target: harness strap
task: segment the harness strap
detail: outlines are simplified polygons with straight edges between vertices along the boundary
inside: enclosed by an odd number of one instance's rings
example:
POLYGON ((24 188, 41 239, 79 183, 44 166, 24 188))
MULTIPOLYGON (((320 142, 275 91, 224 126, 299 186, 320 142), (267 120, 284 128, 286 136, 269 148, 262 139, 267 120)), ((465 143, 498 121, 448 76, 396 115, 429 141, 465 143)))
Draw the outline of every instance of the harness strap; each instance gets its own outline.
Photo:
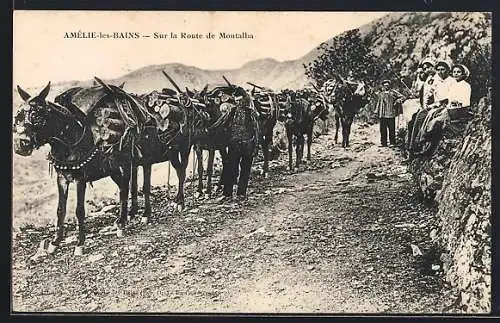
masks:
POLYGON ((128 128, 134 128, 138 126, 138 121, 135 115, 136 114, 130 113, 132 109, 129 101, 119 95, 118 95, 116 96, 115 97, 115 103, 122 118, 125 122, 128 128))
POLYGON ((67 143, 63 140, 59 138, 54 136, 49 138, 49 140, 56 141, 64 145, 69 148, 72 148, 76 146, 81 143, 87 132, 87 125, 81 127, 83 127, 82 135, 77 140, 75 143, 67 143))
POLYGON ((229 113, 228 113, 220 116, 213 124, 208 127, 207 128, 208 131, 210 131, 220 126, 224 123, 229 119, 229 113))

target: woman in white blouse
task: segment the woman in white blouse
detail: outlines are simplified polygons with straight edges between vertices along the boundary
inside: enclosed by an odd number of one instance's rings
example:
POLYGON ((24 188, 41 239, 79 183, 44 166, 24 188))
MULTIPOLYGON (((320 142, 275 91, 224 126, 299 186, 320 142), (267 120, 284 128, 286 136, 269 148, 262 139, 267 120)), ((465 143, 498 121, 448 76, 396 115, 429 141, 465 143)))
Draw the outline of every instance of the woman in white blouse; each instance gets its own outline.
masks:
POLYGON ((467 80, 470 75, 468 68, 464 65, 460 64, 455 64, 452 68, 452 77, 457 81, 450 86, 448 97, 449 97, 449 107, 453 108, 462 107, 470 107, 471 91, 471 87, 467 80))
POLYGON ((431 92, 434 97, 434 103, 431 107, 444 107, 450 103, 449 98, 450 88, 457 82, 454 78, 449 75, 451 70, 450 65, 446 60, 439 60, 436 65, 436 70, 437 72, 433 79, 433 83, 432 85, 431 92))
POLYGON ((450 106, 450 89, 457 83, 456 79, 450 76, 451 68, 452 64, 448 63, 449 62, 443 59, 437 62, 436 67, 436 73, 430 82, 432 85, 430 94, 433 98, 434 103, 427 105, 426 109, 428 112, 419 130, 415 139, 415 142, 425 142, 431 133, 443 128, 447 125, 450 118, 447 108, 450 106))

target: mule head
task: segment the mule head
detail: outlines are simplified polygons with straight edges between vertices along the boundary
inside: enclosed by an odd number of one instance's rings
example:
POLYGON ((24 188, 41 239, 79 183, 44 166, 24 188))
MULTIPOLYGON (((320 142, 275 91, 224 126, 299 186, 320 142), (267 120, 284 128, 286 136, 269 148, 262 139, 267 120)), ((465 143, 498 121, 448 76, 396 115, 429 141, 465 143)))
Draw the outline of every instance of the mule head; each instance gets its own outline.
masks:
POLYGON ((189 88, 185 87, 185 93, 191 98, 195 98, 199 99, 195 96, 198 96, 195 94, 199 93, 195 90, 196 91, 191 91, 189 88))
POLYGON ((210 103, 209 97, 207 93, 208 85, 207 83, 204 88, 200 91, 195 91, 195 95, 194 98, 195 98, 201 102, 208 106, 210 103))
POLYGON ((250 101, 251 99, 249 93, 247 93, 245 89, 241 87, 236 87, 233 93, 232 94, 235 102, 237 106, 245 107, 249 107, 250 105, 250 101))
POLYGON ((50 81, 45 88, 36 96, 32 96, 21 88, 22 87, 17 86, 17 90, 23 101, 17 110, 13 124, 13 136, 15 153, 24 156, 29 156, 36 149, 43 145, 46 141, 48 131, 49 115, 48 102, 47 104, 46 98, 50 90, 50 81))
POLYGON ((209 84, 206 84, 200 93, 201 98, 202 97, 205 97, 207 95, 208 85, 209 84))

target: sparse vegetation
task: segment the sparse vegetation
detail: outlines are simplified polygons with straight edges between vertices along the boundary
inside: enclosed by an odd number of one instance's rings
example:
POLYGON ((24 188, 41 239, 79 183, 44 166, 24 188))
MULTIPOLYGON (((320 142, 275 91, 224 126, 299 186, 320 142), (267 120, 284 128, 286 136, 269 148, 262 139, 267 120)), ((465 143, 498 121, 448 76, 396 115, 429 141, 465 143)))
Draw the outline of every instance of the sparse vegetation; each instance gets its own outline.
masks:
MULTIPOLYGON (((276 164, 269 180, 256 180, 249 213, 243 213, 243 207, 208 206, 189 200, 192 208, 186 217, 173 217, 165 214, 169 192, 163 185, 167 182, 165 164, 153 167, 153 193, 158 214, 155 226, 145 228, 134 225, 126 243, 102 237, 101 227, 112 223, 112 214, 90 217, 92 234, 104 240, 91 239, 87 263, 79 263, 67 254, 59 254, 34 266, 28 260, 41 239, 49 237, 57 203, 56 179, 50 176, 44 150, 37 151, 31 158, 14 156, 13 169, 13 226, 20 235, 15 244, 14 255, 16 290, 14 297, 22 308, 46 310, 76 308, 80 310, 116 310, 153 309, 182 309, 182 301, 189 305, 193 295, 184 294, 170 299, 157 294, 145 299, 152 286, 161 291, 178 292, 178 282, 186 292, 194 283, 205 282, 207 291, 199 291, 199 302, 209 309, 214 301, 205 299, 226 276, 225 287, 232 291, 241 276, 235 276, 234 268, 243 268, 238 272, 253 289, 254 272, 265 275, 262 264, 277 260, 290 271, 296 265, 304 270, 304 261, 319 261, 308 265, 308 271, 323 271, 331 280, 331 269, 345 274, 338 279, 349 284, 370 301, 383 289, 384 306, 376 311, 425 311, 444 312, 443 303, 456 299, 461 311, 475 313, 489 311, 491 247, 490 196, 491 106, 479 105, 475 118, 463 136, 444 140, 432 158, 415 160, 408 169, 414 176, 419 193, 435 204, 433 211, 416 201, 406 172, 398 168, 401 161, 396 153, 386 156, 375 149, 375 140, 366 133, 373 121, 367 104, 358 115, 358 123, 366 123, 356 135, 358 141, 350 151, 333 150, 332 137, 321 143, 322 160, 307 166, 312 173, 317 183, 328 180, 327 186, 295 188, 299 174, 282 174, 284 168, 276 164), (292 210, 285 220, 261 202, 291 193, 283 205, 301 209, 302 213, 292 210), (271 236, 260 232, 247 241, 241 238, 256 229, 254 219, 262 226, 270 226, 271 236), (419 262, 411 257, 410 242, 419 244, 424 252, 419 262), (452 292, 442 293, 443 276, 456 289, 452 292), (215 276, 215 271, 206 271, 198 266, 221 267, 224 275, 215 276), (337 171, 337 167, 359 171, 358 176, 346 177, 344 169, 337 171), (184 259, 180 270, 172 263, 171 255, 184 259), (319 267, 333 264, 339 255, 345 260, 336 268, 319 267), (278 182, 284 185, 280 193, 273 193, 271 186, 278 182), (362 262, 376 265, 359 272, 356 267, 362 262), (243 255, 238 259, 228 251, 239 247, 243 255), (185 257, 181 248, 192 246, 191 258, 185 257), (424 279, 411 267, 412 261, 421 267, 424 279), (379 192, 386 193, 399 203, 390 204, 379 192), (65 285, 51 283, 54 275, 62 277, 65 285), (329 198, 343 207, 337 209, 325 204, 329 198), (144 256, 131 249, 139 241, 147 241, 137 248, 144 256), (271 241, 280 247, 281 255, 268 245, 271 241), (310 203, 298 203, 297 196, 311 199, 310 203), (379 284, 380 290, 366 289, 372 284, 379 284), (294 249, 299 236, 304 246, 294 249), (106 292, 118 298, 102 299, 106 292), (359 198, 358 194, 370 196, 371 201, 359 198), (161 290, 172 277, 175 282, 161 290), (363 217, 356 216, 355 210, 362 210, 363 217), (315 192, 316 200, 312 201, 310 191, 315 192), (99 260, 111 261, 102 267, 99 260), (136 308, 127 307, 130 299, 136 308), (202 243, 203 248, 196 248, 197 241, 202 243), (375 216, 380 209, 386 210, 379 216, 375 216), (115 247, 110 254, 109 243, 115 247), (161 246, 154 249, 149 243, 161 246), (403 295, 392 293, 403 290, 403 295), (410 290, 404 286, 418 287, 410 290)), ((424 57, 449 58, 468 67, 471 73, 472 97, 474 104, 485 95, 492 80, 491 13, 420 13, 394 13, 360 29, 347 32, 327 42, 301 59, 285 62, 260 60, 231 71, 208 71, 177 64, 157 65, 141 69, 109 83, 118 84, 125 80, 125 90, 136 93, 143 93, 169 85, 159 71, 164 69, 176 79, 181 87, 201 88, 206 84, 221 84, 223 73, 236 85, 249 81, 275 89, 304 87, 312 79, 321 84, 335 72, 363 80, 375 91, 381 78, 390 78, 404 92, 402 81, 409 86, 414 78, 418 62, 424 57)), ((86 211, 91 213, 116 200, 116 187, 106 178, 90 188, 86 211)), ((70 86, 83 83, 72 81, 55 86, 49 98, 70 86)), ((75 207, 71 190, 68 212, 75 207)), ((402 143, 405 133, 403 129, 398 134, 398 143, 402 143)), ((14 110, 20 101, 14 92, 14 110)), ((285 289, 277 290, 272 295, 277 297, 285 289)), ((233 295, 216 294, 231 300, 233 295)), ((68 229, 75 229, 71 217, 68 229)), ((276 147, 286 148, 278 139, 276 147)))

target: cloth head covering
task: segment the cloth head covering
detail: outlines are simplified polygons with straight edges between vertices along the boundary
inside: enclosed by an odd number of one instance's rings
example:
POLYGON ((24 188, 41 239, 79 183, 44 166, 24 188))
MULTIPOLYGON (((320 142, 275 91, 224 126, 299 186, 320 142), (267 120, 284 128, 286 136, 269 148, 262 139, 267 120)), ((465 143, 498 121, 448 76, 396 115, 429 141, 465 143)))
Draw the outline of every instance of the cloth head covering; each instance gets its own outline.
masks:
POLYGON ((464 80, 466 80, 468 79, 470 75, 470 71, 469 70, 465 65, 461 64, 454 64, 452 68, 450 69, 452 70, 457 67, 461 69, 464 75, 464 80))
POLYGON ((423 67, 424 63, 425 65, 426 63, 432 65, 430 66, 434 66, 435 65, 434 61, 430 58, 429 57, 424 59, 420 62, 419 67, 423 67))
POLYGON ((443 66, 447 68, 448 70, 449 72, 451 68, 450 65, 451 65, 448 61, 444 60, 439 60, 436 64, 436 69, 439 66, 443 66))

